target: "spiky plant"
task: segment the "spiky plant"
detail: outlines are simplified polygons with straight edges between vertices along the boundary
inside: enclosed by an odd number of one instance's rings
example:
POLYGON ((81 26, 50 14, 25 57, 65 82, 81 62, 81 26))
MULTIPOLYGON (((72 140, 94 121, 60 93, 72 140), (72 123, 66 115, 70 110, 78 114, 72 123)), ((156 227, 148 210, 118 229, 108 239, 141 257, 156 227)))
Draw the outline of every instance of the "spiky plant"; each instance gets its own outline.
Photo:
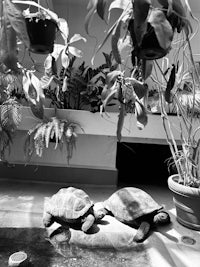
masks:
POLYGON ((13 138, 14 134, 18 127, 22 119, 21 108, 20 109, 21 105, 15 100, 16 99, 10 98, 3 103, 0 108, 0 154, 1 160, 5 161, 5 154, 7 150, 9 154, 11 149, 11 145, 13 138))
POLYGON ((76 131, 75 131, 78 124, 67 120, 61 119, 55 117, 51 117, 48 121, 43 121, 39 123, 33 128, 29 130, 25 143, 24 150, 26 157, 29 161, 34 154, 40 157, 42 157, 44 149, 48 149, 50 141, 55 143, 54 150, 59 147, 61 151, 65 145, 67 153, 66 157, 68 164, 73 155, 73 150, 75 149, 77 136, 76 131))

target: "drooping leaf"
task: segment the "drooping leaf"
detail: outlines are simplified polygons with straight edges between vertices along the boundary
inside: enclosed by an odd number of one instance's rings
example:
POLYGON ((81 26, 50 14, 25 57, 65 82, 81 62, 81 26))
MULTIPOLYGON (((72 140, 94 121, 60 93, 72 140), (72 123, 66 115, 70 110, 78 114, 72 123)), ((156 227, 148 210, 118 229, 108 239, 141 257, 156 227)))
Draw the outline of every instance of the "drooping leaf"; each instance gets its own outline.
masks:
POLYGON ((21 106, 15 99, 9 99, 1 105, 0 111, 1 113, 1 122, 2 128, 3 128, 8 131, 13 132, 16 130, 21 122, 22 119, 21 106))
POLYGON ((104 20, 105 12, 106 5, 106 1, 104 0, 98 0, 97 7, 96 6, 97 12, 97 13, 102 20, 104 20))
POLYGON ((109 88, 108 86, 105 86, 102 92, 102 106, 101 110, 106 108, 106 107, 114 98, 117 92, 117 88, 118 89, 114 84, 113 86, 109 88))
POLYGON ((121 56, 119 52, 118 46, 118 42, 120 37, 120 33, 122 21, 119 21, 117 25, 115 27, 112 33, 111 41, 111 45, 112 51, 114 58, 118 64, 121 64, 121 56))
POLYGON ((122 72, 117 70, 115 70, 107 74, 106 80, 106 84, 109 86, 112 86, 116 80, 121 74, 122 76, 122 72))
POLYGON ((173 32, 172 28, 170 24, 166 18, 164 14, 161 10, 155 9, 151 11, 148 21, 154 29, 156 36, 161 47, 166 50, 169 50, 171 46, 171 44, 173 37, 173 32))
POLYGON ((150 0, 134 0, 133 4, 134 22, 134 31, 138 45, 139 47, 141 43, 144 35, 146 33, 147 27, 147 17, 148 15, 151 2, 150 0))
POLYGON ((165 99, 168 103, 172 103, 171 91, 173 88, 175 83, 176 75, 176 67, 173 63, 173 65, 170 75, 169 80, 168 80, 165 92, 165 99))
POLYGON ((70 39, 69 44, 72 44, 74 42, 78 42, 76 41, 83 40, 85 42, 87 42, 86 38, 85 38, 79 34, 74 34, 70 39))
POLYGON ((30 75, 31 84, 33 85, 35 89, 37 94, 37 98, 36 99, 38 103, 40 99, 41 98, 45 98, 43 91, 42 87, 41 89, 41 84, 39 79, 38 78, 35 74, 31 72, 30 75))
POLYGON ((131 0, 115 0, 110 4, 109 8, 109 12, 113 9, 117 9, 115 8, 124 10, 128 9, 129 5, 131 8, 132 2, 131 4, 131 0))
POLYGON ((138 79, 133 78, 129 78, 129 80, 133 87, 136 94, 139 99, 143 98, 147 93, 148 91, 148 86, 147 84, 137 80, 138 79))
POLYGON ((126 112, 125 105, 121 103, 120 108, 119 115, 118 115, 117 130, 117 139, 120 143, 121 139, 121 134, 124 123, 124 119, 126 115, 126 112))
POLYGON ((142 77, 144 80, 144 81, 151 75, 153 67, 153 62, 154 61, 150 60, 143 59, 142 62, 142 77))
POLYGON ((44 117, 44 109, 43 104, 41 99, 38 100, 40 101, 36 101, 36 104, 30 103, 31 110, 34 116, 42 120, 44 117))
POLYGON ((61 61, 62 67, 67 68, 69 65, 69 58, 68 54, 65 53, 65 50, 62 50, 61 57, 61 61))
POLYGON ((137 121, 137 125, 138 129, 143 130, 146 125, 148 121, 148 119, 145 107, 144 106, 141 102, 136 100, 135 103, 135 113, 137 121))
POLYGON ((34 86, 32 85, 30 75, 30 71, 26 71, 23 76, 22 83, 23 81, 23 88, 25 95, 26 99, 31 102, 31 103, 36 104, 37 94, 37 92, 34 86))
POLYGON ((62 18, 59 18, 58 23, 58 27, 65 42, 65 45, 67 45, 69 33, 69 29, 68 24, 66 20, 62 18))
POLYGON ((71 46, 68 47, 70 53, 74 56, 77 57, 81 58, 83 56, 83 52, 75 47, 71 46))
POLYGON ((4 64, 7 68, 13 70, 11 71, 17 72, 18 70, 17 61, 17 51, 16 34, 12 27, 10 25, 7 19, 7 23, 5 23, 1 29, 0 36, 0 62, 4 64))
POLYGON ((55 62, 58 58, 61 52, 66 49, 66 46, 61 44, 54 44, 54 49, 52 53, 51 52, 51 56, 55 59, 55 62))
POLYGON ((25 20, 23 15, 20 9, 14 4, 13 4, 11 0, 5 0, 4 3, 4 14, 8 19, 12 28, 13 28, 19 38, 24 44, 28 49, 30 46, 30 42, 29 37, 27 31, 25 20))
POLYGON ((98 0, 90 0, 88 5, 87 8, 88 12, 85 18, 84 26, 85 26, 86 33, 89 35, 89 30, 90 24, 96 11, 97 3, 98 0))

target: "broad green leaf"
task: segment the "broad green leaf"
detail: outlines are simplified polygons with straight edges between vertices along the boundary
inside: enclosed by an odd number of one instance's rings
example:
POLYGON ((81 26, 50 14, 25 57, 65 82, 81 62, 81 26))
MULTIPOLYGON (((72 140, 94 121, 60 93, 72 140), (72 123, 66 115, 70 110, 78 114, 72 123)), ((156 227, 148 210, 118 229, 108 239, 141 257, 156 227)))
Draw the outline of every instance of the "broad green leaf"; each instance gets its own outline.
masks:
POLYGON ((173 32, 172 28, 170 24, 166 18, 164 14, 161 10, 156 9, 151 11, 148 21, 154 29, 156 36, 161 47, 166 50, 170 49, 172 40, 173 38, 173 32))
POLYGON ((80 40, 84 40, 82 41, 87 42, 86 38, 83 37, 79 34, 74 34, 71 38, 69 42, 69 44, 71 44, 80 40))
POLYGON ((10 23, 10 24, 15 31, 20 40, 21 40, 28 49, 30 46, 29 36, 28 35, 24 17, 20 9, 9 0, 5 0, 4 3, 4 14, 8 19, 10 23))
POLYGON ((52 53, 51 52, 52 57, 56 58, 54 59, 57 60, 61 52, 66 49, 66 46, 61 44, 54 44, 54 49, 52 53))
POLYGON ((33 85, 32 86, 30 75, 30 71, 26 71, 25 73, 24 71, 23 79, 22 79, 24 94, 25 92, 25 96, 27 100, 34 104, 36 104, 37 94, 37 92, 33 85))
POLYGON ((148 90, 148 85, 133 78, 130 78, 129 80, 131 83, 138 98, 140 99, 142 98, 147 94, 148 90))
POLYGON ((59 18, 58 21, 58 27, 64 40, 65 44, 66 46, 68 42, 69 30, 68 24, 66 20, 62 18, 59 18))
POLYGON ((96 11, 97 3, 98 0, 90 0, 90 1, 87 8, 88 12, 85 18, 84 26, 85 26, 86 33, 89 35, 89 28, 94 15, 96 11))
POLYGON ((116 0, 112 2, 109 7, 109 12, 113 9, 121 9, 125 10, 126 9, 132 5, 131 0, 116 0))
POLYGON ((83 56, 83 52, 80 50, 72 46, 69 46, 68 48, 70 53, 75 56, 80 58, 81 57, 83 56))

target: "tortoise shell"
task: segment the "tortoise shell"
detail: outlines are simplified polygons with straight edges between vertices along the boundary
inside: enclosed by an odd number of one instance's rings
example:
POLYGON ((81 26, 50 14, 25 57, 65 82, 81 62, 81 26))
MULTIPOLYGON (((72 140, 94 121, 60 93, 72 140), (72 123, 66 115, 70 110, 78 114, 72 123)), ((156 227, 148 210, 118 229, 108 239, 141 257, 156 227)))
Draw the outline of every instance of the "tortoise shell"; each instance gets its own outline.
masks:
POLYGON ((104 207, 108 210, 120 221, 129 224, 135 223, 137 219, 145 215, 147 215, 155 213, 161 209, 162 209, 162 205, 161 207, 149 194, 142 190, 138 188, 132 187, 127 187, 120 189, 112 194, 105 202, 104 200, 104 207))
POLYGON ((49 212, 52 216, 57 217, 66 221, 67 220, 75 220, 79 218, 85 214, 93 205, 89 197, 83 190, 72 187, 67 187, 69 188, 63 188, 61 189, 49 199, 48 203, 46 206, 46 212, 49 212))

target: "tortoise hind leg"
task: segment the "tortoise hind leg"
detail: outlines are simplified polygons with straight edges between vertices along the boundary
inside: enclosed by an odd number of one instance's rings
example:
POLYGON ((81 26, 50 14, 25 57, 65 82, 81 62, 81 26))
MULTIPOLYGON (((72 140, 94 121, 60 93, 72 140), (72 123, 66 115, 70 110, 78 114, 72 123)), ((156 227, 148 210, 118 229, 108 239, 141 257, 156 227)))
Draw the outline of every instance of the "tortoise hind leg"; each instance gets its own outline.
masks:
POLYGON ((82 229, 83 232, 86 232, 91 228, 95 221, 95 217, 91 214, 90 214, 84 218, 81 229, 82 229))
POLYGON ((133 241, 134 239, 134 241, 140 243, 138 242, 143 242, 147 237, 150 230, 150 223, 149 223, 145 221, 143 221, 140 225, 135 236, 134 237, 133 241))

